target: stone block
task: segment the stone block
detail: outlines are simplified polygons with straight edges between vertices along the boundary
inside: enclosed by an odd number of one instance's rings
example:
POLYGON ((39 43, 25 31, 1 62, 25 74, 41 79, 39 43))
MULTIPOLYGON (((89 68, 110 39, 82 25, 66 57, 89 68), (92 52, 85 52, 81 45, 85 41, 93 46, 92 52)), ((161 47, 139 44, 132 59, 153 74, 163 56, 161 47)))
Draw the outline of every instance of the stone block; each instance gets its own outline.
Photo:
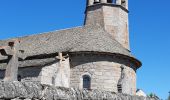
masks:
MULTIPOLYGON (((81 78, 84 73, 89 73, 92 75, 91 80, 91 88, 94 89, 99 89, 108 90, 116 92, 117 90, 117 85, 119 78, 120 80, 121 68, 120 70, 121 63, 118 63, 118 61, 121 62, 125 62, 121 64, 125 65, 123 64, 126 63, 126 60, 123 60, 115 57, 109 56, 103 56, 95 55, 91 55, 92 58, 95 59, 95 62, 90 62, 90 60, 87 64, 86 60, 90 58, 89 54, 86 58, 86 56, 80 57, 75 57, 77 58, 75 60, 73 56, 72 59, 75 62, 70 62, 72 63, 76 63, 80 61, 78 60, 81 58, 81 61, 86 61, 84 62, 83 62, 77 66, 73 66, 73 68, 71 68, 71 73, 75 73, 71 75, 70 85, 76 87, 82 87, 82 82, 81 78), (93 68, 89 69, 89 67, 90 66, 93 68), (103 87, 103 86, 107 86, 108 87, 103 87), (79 67, 82 66, 84 67, 79 67), (83 60, 84 58, 85 60, 83 60), (77 62, 76 61, 77 59, 77 62), (112 85, 109 85, 110 84, 112 85)), ((135 82, 133 78, 133 77, 137 77, 136 76, 132 76, 132 72, 135 75, 135 71, 130 68, 127 66, 126 65, 125 71, 128 77, 129 75, 132 77, 130 78, 126 78, 127 80, 125 83, 125 87, 123 88, 127 88, 125 92, 124 90, 124 93, 128 93, 131 94, 131 87, 133 92, 134 91, 135 91, 136 84, 133 84, 132 82, 136 83, 135 82), (130 70, 130 73, 129 72, 130 70)), ((75 65, 77 64, 72 64, 75 65)), ((127 63, 129 63, 128 61, 127 63)))

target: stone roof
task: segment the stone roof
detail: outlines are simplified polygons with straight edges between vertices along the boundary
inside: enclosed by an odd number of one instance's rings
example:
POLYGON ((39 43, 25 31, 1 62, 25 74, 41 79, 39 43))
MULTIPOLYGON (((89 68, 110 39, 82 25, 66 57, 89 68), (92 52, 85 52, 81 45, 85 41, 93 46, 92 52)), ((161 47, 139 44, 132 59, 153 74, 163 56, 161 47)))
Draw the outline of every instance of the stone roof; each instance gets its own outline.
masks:
MULTIPOLYGON (((20 46, 19 50, 25 51, 20 55, 21 58, 25 58, 38 55, 44 55, 60 52, 84 52, 82 51, 89 52, 98 52, 111 53, 124 55, 132 58, 136 60, 127 49, 125 49, 122 45, 112 38, 113 37, 102 28, 100 27, 95 26, 93 27, 84 26, 86 27, 79 27, 63 30, 55 31, 41 34, 17 38, 20 42, 20 46)), ((0 47, 8 45, 8 42, 12 40, 13 39, 7 39, 9 40, 0 41, 0 47)), ((0 62, 0 67, 4 67, 3 63, 0 62)), ((0 54, 0 60, 2 60, 3 59, 0 54)))

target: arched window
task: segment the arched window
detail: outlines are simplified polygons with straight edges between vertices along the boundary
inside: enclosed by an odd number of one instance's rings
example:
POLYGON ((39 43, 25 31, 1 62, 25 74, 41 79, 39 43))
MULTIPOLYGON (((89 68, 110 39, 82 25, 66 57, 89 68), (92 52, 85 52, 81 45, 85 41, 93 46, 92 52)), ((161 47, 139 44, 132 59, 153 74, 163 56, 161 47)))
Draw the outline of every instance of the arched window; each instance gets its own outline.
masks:
POLYGON ((55 77, 52 77, 52 85, 55 85, 55 77))
POLYGON ((91 87, 91 79, 89 75, 84 75, 83 78, 83 88, 88 89, 92 88, 91 87))
POLYGON ((21 81, 21 75, 18 75, 17 78, 18 81, 21 81))

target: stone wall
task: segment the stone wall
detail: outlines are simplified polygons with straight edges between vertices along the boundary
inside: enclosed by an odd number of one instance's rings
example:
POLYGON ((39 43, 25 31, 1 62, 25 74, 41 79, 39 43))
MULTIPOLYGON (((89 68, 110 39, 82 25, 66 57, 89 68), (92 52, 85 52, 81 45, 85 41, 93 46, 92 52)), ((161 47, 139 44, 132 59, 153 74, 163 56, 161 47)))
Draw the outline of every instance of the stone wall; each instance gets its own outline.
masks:
POLYGON ((41 83, 44 84, 53 85, 54 83, 52 82, 56 80, 51 77, 54 77, 55 73, 57 72, 59 64, 58 66, 58 62, 56 62, 56 63, 48 65, 42 68, 42 70, 40 75, 41 79, 41 83))
POLYGON ((64 59, 66 60, 60 61, 56 61, 56 63, 49 65, 46 66, 42 68, 42 71, 40 76, 41 78, 41 83, 44 84, 59 86, 65 87, 69 87, 70 81, 70 69, 69 58, 64 59))
MULTIPOLYGON (((63 61, 60 61, 62 62, 56 60, 56 62, 55 63, 44 66, 36 67, 27 67, 19 68, 18 73, 18 74, 21 78, 21 81, 28 81, 26 82, 30 81, 41 82, 41 84, 53 85, 58 86, 67 87, 68 89, 70 82, 70 69, 69 58, 67 58, 63 61)), ((0 70, 0 80, 4 80, 5 70, 0 70)))
POLYGON ((64 88, 51 86, 45 85, 41 85, 40 83, 34 82, 7 82, 9 83, 0 82, 0 100, 157 100, 155 99, 142 97, 126 95, 124 94, 119 94, 111 92, 96 90, 86 91, 88 90, 82 90, 74 88, 64 88))
POLYGON ((101 7, 99 6, 95 6, 97 7, 87 7, 86 11, 85 20, 84 24, 87 25, 94 25, 92 26, 97 25, 104 27, 102 26, 104 26, 103 19, 103 13, 102 9, 98 9, 101 7))
POLYGON ((120 66, 123 65, 125 66, 125 78, 123 84, 123 93, 125 93, 135 95, 136 91, 136 76, 135 69, 133 69, 133 67, 131 63, 125 59, 118 58, 118 57, 111 56, 105 55, 85 54, 83 55, 79 55, 73 56, 73 55, 70 57, 71 61, 71 77, 70 86, 82 89, 83 87, 83 75, 87 75, 91 77, 91 89, 99 89, 104 90, 117 92, 117 87, 118 81, 120 78, 121 73, 121 69, 120 66))
MULTIPOLYGON (((113 55, 109 55, 87 54, 76 54, 78 55, 73 54, 75 55, 70 55, 70 58, 66 58, 65 60, 59 60, 52 64, 47 65, 43 67, 33 67, 19 68, 18 75, 22 76, 21 77, 21 81, 30 81, 41 82, 41 84, 51 85, 65 87, 70 88, 68 87, 73 87, 81 89, 83 88, 83 75, 87 75, 91 77, 91 89, 97 89, 111 91, 118 92, 117 87, 117 85, 121 75, 121 70, 120 66, 125 66, 124 73, 125 71, 125 77, 122 83, 123 91, 123 93, 125 93, 133 95, 136 93, 136 75, 134 65, 130 63, 131 62, 126 59, 120 58, 113 55)), ((4 74, 4 70, 0 71, 0 78, 3 79, 4 74)))

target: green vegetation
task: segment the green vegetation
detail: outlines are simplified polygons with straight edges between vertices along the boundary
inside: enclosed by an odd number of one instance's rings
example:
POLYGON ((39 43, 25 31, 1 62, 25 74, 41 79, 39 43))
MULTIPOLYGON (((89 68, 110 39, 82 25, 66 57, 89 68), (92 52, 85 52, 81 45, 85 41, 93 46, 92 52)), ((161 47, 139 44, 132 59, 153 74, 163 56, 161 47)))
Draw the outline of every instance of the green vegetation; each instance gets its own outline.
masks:
MULTIPOLYGON (((147 95, 147 97, 154 98, 157 100, 161 100, 159 98, 156 94, 153 93, 149 93, 151 94, 147 95)), ((168 100, 169 100, 169 99, 168 98, 168 100)))
POLYGON ((170 100, 170 93, 169 91, 169 95, 167 100, 170 100))

